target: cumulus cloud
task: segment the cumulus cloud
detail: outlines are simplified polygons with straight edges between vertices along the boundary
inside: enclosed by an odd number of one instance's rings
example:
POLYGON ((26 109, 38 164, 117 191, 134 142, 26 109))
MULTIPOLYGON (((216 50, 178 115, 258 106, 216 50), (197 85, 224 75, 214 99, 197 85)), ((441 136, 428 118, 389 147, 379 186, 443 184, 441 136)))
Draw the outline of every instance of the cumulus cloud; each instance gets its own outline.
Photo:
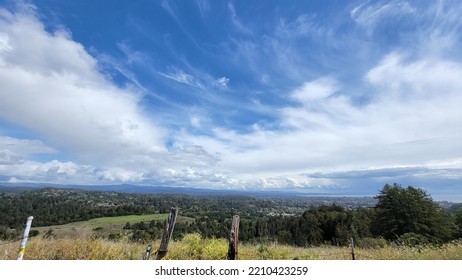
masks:
POLYGON ((423 154, 439 154, 451 158, 459 154, 459 150, 455 144, 462 135, 462 131, 457 124, 462 121, 462 115, 459 109, 462 104, 462 83, 459 78, 462 73, 462 65, 456 62, 433 58, 408 61, 402 56, 393 53, 387 56, 374 68, 367 73, 366 78, 376 89, 376 100, 369 107, 370 114, 377 117, 381 116, 382 124, 388 126, 387 130, 394 133, 396 138, 403 143, 413 143, 413 147, 428 145, 435 145, 431 152, 423 150, 423 154))
POLYGON ((7 151, 11 153, 20 155, 22 157, 26 157, 33 154, 42 154, 55 153, 56 151, 55 149, 46 145, 40 140, 19 139, 7 136, 0 136, 0 150, 7 151))
POLYGON ((9 165, 15 163, 21 162, 24 159, 19 155, 14 153, 10 150, 0 150, 0 165, 9 165))
POLYGON ((93 177, 91 167, 79 165, 69 161, 65 162, 54 160, 44 163, 28 160, 25 160, 7 165, 0 165, 1 176, 7 179, 6 181, 11 180, 11 179, 23 182, 43 182, 85 184, 92 182, 92 184, 96 182, 93 177))
POLYGON ((82 45, 72 40, 70 34, 65 30, 57 30, 53 33, 47 32, 41 22, 36 19, 33 9, 14 13, 4 10, 0 14, 0 30, 2 45, 0 53, 0 99, 0 118, 34 131, 55 145, 69 151, 79 158, 102 163, 119 158, 124 159, 132 154, 147 153, 156 153, 164 151, 163 143, 166 132, 143 115, 139 105, 141 95, 126 89, 116 87, 99 71, 98 63, 85 49, 82 45))
POLYGON ((143 173, 129 170, 126 170, 121 168, 117 168, 115 169, 100 171, 96 172, 96 176, 100 179, 105 182, 109 182, 138 183, 143 181, 143 173))

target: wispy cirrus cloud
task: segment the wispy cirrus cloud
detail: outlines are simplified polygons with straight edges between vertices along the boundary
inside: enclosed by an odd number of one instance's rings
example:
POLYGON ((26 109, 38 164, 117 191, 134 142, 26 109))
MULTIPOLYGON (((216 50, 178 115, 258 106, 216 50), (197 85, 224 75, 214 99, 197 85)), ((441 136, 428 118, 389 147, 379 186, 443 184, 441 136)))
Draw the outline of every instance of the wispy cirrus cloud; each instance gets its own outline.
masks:
POLYGON ((209 91, 216 86, 222 87, 222 88, 227 86, 230 80, 230 79, 224 76, 223 77, 215 78, 209 74, 196 69, 191 69, 197 76, 189 74, 182 70, 178 69, 174 67, 170 67, 171 71, 166 73, 158 72, 161 76, 169 79, 179 83, 185 84, 203 91, 209 91))
POLYGON ((161 7, 172 17, 180 29, 187 37, 197 49, 205 53, 208 51, 202 47, 200 41, 199 41, 192 35, 192 31, 189 29, 187 24, 185 24, 181 17, 177 14, 179 13, 176 8, 176 6, 173 1, 167 0, 163 0, 161 3, 161 7))
POLYGON ((175 69, 173 72, 166 73, 162 73, 160 72, 159 74, 165 77, 174 81, 192 86, 201 88, 202 86, 193 76, 184 72, 185 71, 175 69))
POLYGON ((197 0, 195 1, 198 8, 202 17, 205 17, 210 10, 210 4, 208 0, 197 0))
MULTIPOLYGON (((457 77, 462 74, 461 64, 437 59, 410 61, 405 58, 391 54, 363 75, 367 84, 376 96, 366 104, 355 104, 343 90, 341 83, 329 77, 308 82, 291 92, 290 96, 297 104, 293 106, 288 106, 279 111, 282 130, 261 130, 256 127, 253 132, 246 134, 223 130, 215 130, 214 138, 192 137, 183 139, 192 143, 205 143, 209 150, 220 154, 222 161, 221 165, 232 174, 241 174, 242 178, 261 177, 260 182, 266 186, 287 186, 287 182, 281 178, 290 177, 301 186, 312 187, 321 182, 333 186, 347 185, 346 182, 332 176, 304 177, 304 173, 324 172, 331 170, 364 176, 379 177, 370 173, 379 170, 398 171, 393 168, 405 168, 410 173, 400 175, 404 181, 411 181, 418 177, 430 177, 441 168, 436 162, 450 162, 461 158, 462 152, 458 144, 462 136, 462 131, 456 128, 462 121, 462 115, 458 109, 462 104, 462 85, 457 77), (419 170, 419 174, 409 175, 412 170, 419 170), (253 161, 257 157, 259 161, 253 161)), ((452 174, 456 177, 461 163, 445 169, 445 176, 452 174)))
POLYGON ((230 13, 231 21, 236 30, 246 34, 252 34, 252 33, 251 29, 244 25, 241 21, 238 16, 235 8, 232 2, 229 2, 228 4, 228 8, 230 13))
POLYGON ((403 17, 407 15, 414 14, 416 10, 410 3, 406 1, 397 0, 395 1, 387 1, 385 2, 381 1, 377 3, 370 4, 370 2, 366 2, 357 6, 351 10, 351 18, 358 24, 366 29, 368 33, 372 33, 377 26, 382 22, 395 19, 399 17, 403 17))

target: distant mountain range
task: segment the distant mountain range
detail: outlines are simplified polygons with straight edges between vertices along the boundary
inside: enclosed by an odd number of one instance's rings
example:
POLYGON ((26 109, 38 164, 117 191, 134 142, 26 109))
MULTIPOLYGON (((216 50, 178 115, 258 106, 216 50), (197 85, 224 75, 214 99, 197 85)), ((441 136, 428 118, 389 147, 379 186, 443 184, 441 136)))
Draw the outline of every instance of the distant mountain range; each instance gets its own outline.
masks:
MULTIPOLYGON (((351 202, 355 204, 368 205, 375 205, 376 201, 372 195, 361 195, 322 193, 314 193, 304 192, 300 190, 290 190, 284 189, 280 190, 274 189, 269 190, 265 189, 259 190, 237 190, 233 189, 227 190, 223 190, 200 188, 152 186, 144 186, 127 184, 111 185, 70 185, 35 183, 0 183, 0 193, 7 193, 31 190, 41 188, 52 187, 62 189, 68 189, 92 191, 114 192, 125 193, 168 194, 196 195, 203 196, 249 196, 267 198, 272 198, 303 199, 320 200, 324 199, 327 201, 339 203, 345 205, 351 202)), ((457 203, 449 201, 437 201, 440 206, 446 209, 457 203)))
MULTIPOLYGON (((96 191, 122 192, 127 193, 162 193, 177 194, 204 195, 246 195, 270 197, 275 196, 314 196, 318 197, 322 196, 335 197, 347 197, 352 195, 324 193, 312 193, 295 190, 278 189, 246 190, 224 189, 221 190, 201 188, 181 187, 149 186, 133 185, 129 184, 109 185, 66 185, 56 184, 34 183, 0 183, 0 191, 6 192, 19 191, 37 188, 52 187, 56 188, 85 190, 96 191)), ((363 196, 367 198, 372 196, 363 196)))

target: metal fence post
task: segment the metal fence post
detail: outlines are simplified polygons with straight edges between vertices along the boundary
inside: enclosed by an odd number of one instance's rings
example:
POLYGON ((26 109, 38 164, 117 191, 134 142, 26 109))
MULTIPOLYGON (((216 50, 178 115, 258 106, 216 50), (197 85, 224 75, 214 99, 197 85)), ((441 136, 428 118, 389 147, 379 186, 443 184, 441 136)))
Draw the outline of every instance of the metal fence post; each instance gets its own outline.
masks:
POLYGON ((26 245, 28 237, 32 222, 33 218, 33 216, 29 216, 26 223, 20 245, 19 254, 18 252, 17 260, 22 260, 24 255, 26 245))
POLYGON ((147 247, 145 254, 143 258, 143 260, 149 260, 151 254, 152 246, 150 243, 147 247))

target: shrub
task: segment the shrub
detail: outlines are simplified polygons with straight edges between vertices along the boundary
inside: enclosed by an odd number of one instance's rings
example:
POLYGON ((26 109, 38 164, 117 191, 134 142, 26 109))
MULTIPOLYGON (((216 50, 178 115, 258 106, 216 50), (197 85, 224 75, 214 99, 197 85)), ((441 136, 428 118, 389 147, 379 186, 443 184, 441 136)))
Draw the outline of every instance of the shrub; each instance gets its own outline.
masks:
POLYGON ((188 255, 192 258, 195 259, 201 259, 202 252, 203 248, 203 244, 202 239, 200 234, 196 233, 191 233, 193 234, 189 234, 185 235, 182 241, 185 243, 188 255))
POLYGON ((27 236, 31 237, 38 236, 40 232, 38 230, 32 229, 29 231, 29 235, 27 236))
POLYGON ((413 233, 405 233, 398 238, 398 242, 402 245, 411 247, 424 246, 429 244, 431 242, 424 236, 419 234, 413 233))
POLYGON ((226 256, 228 248, 228 244, 226 240, 222 239, 210 238, 212 239, 203 240, 204 244, 203 249, 203 259, 210 259, 215 260, 226 259, 226 256))
POLYGON ((385 248, 387 244, 387 241, 383 238, 378 238, 364 237, 366 238, 362 238, 356 241, 355 246, 359 247, 357 248, 374 249, 381 248, 385 248))

